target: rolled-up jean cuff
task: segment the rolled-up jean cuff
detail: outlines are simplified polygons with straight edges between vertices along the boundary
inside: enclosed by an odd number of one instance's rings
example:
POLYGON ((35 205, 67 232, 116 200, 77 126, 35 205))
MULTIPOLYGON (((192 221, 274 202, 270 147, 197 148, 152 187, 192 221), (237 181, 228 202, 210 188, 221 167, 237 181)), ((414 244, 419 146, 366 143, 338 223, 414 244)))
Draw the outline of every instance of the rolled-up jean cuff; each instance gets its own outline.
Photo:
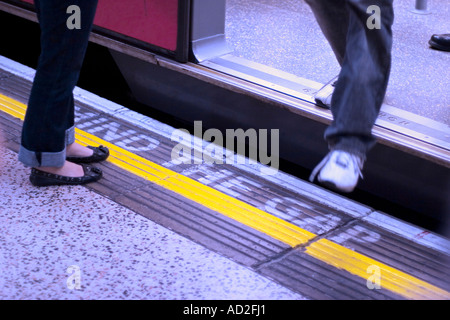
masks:
POLYGON ((72 126, 72 127, 66 130, 65 137, 65 142, 66 146, 71 144, 75 142, 75 126, 72 126))
POLYGON ((22 146, 20 146, 19 153, 19 161, 22 162, 25 166, 32 167, 62 167, 66 159, 66 149, 60 152, 36 152, 28 150, 22 146))
MULTIPOLYGON (((19 161, 22 162, 25 166, 34 167, 62 167, 66 159, 66 148, 59 152, 39 152, 31 151, 24 147, 20 145, 19 154, 19 161)), ((65 146, 69 145, 75 142, 75 126, 73 126, 65 131, 65 146)))

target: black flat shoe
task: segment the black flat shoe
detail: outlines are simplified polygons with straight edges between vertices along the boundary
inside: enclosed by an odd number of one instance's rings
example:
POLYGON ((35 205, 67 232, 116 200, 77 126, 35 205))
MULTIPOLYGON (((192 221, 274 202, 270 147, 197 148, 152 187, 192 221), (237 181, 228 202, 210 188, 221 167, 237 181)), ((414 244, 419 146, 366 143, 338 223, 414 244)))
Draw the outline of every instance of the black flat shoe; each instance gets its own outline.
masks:
POLYGON ((87 147, 93 150, 93 155, 92 155, 88 157, 66 157, 66 160, 75 163, 79 164, 86 163, 92 163, 99 162, 103 161, 107 159, 109 155, 109 149, 103 146, 95 147, 89 146, 87 147))
POLYGON ((30 178, 30 182, 35 186, 41 186, 64 185, 80 185, 97 181, 102 177, 102 173, 101 169, 84 164, 80 164, 83 168, 84 172, 84 176, 80 177, 70 177, 49 173, 39 170, 35 168, 32 168, 30 178))

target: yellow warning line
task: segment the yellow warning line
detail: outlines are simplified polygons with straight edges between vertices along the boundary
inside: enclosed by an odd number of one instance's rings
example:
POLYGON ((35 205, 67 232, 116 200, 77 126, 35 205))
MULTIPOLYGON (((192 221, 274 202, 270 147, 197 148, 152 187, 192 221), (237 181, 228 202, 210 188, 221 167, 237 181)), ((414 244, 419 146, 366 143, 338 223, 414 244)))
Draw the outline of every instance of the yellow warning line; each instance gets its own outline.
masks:
MULTIPOLYGON (((177 173, 81 130, 76 129, 76 139, 80 144, 97 146, 104 145, 110 149, 110 156, 107 161, 133 174, 174 192, 182 196, 266 234, 293 247, 304 244, 314 239, 316 235, 287 222, 281 219, 196 181, 177 173)), ((321 239, 306 246, 306 253, 334 267, 345 270, 366 280, 372 275, 367 271, 370 266, 379 267, 381 287, 396 293, 408 299, 450 299, 450 293, 400 271, 325 239, 321 239)), ((26 108, 24 104, 0 94, 0 110, 23 120, 26 108)))
POLYGON ((25 113, 26 109, 26 105, 23 104, 17 101, 6 96, 0 94, 0 110, 22 120, 24 120, 25 113))
POLYGON ((450 293, 389 266, 325 239, 321 239, 313 243, 306 248, 306 253, 316 258, 334 266, 340 269, 344 269, 353 274, 367 279, 373 286, 377 283, 383 288, 391 291, 408 298, 422 300, 428 299, 437 300, 450 299, 450 293))
POLYGON ((76 129, 76 138, 79 143, 85 145, 104 145, 110 149, 110 155, 108 161, 122 168, 165 188, 175 192, 183 196, 215 211, 223 214, 246 225, 250 226, 294 247, 298 245, 303 244, 315 237, 315 235, 283 220, 216 190, 161 166, 96 137, 86 132, 76 129))

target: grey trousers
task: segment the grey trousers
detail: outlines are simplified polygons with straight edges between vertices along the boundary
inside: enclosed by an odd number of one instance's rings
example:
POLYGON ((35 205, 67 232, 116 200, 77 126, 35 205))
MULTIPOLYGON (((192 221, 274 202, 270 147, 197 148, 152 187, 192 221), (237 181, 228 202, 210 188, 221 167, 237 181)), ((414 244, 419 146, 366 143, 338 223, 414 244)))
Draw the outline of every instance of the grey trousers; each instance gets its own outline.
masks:
POLYGON ((365 159, 367 152, 375 145, 375 139, 372 134, 372 129, 380 110, 386 91, 391 67, 392 27, 394 18, 393 5, 393 0, 305 0, 311 8, 322 31, 329 42, 334 53, 341 67, 340 72, 331 101, 331 111, 333 115, 333 123, 325 130, 325 138, 331 150, 342 150, 359 156, 365 159), (379 8, 378 14, 373 8, 379 8))

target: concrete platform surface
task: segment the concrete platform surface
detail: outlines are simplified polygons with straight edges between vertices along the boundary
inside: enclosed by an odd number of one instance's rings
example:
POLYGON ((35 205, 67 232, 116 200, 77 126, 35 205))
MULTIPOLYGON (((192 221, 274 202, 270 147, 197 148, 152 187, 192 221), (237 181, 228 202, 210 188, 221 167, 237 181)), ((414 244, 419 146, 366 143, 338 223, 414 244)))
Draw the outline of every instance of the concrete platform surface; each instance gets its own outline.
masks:
POLYGON ((242 266, 203 247, 82 186, 34 188, 28 180, 29 169, 20 164, 15 153, 1 147, 0 201, 0 299, 5 300, 72 300, 125 299, 180 300, 218 299, 225 300, 270 299, 305 299, 301 296, 242 266))

